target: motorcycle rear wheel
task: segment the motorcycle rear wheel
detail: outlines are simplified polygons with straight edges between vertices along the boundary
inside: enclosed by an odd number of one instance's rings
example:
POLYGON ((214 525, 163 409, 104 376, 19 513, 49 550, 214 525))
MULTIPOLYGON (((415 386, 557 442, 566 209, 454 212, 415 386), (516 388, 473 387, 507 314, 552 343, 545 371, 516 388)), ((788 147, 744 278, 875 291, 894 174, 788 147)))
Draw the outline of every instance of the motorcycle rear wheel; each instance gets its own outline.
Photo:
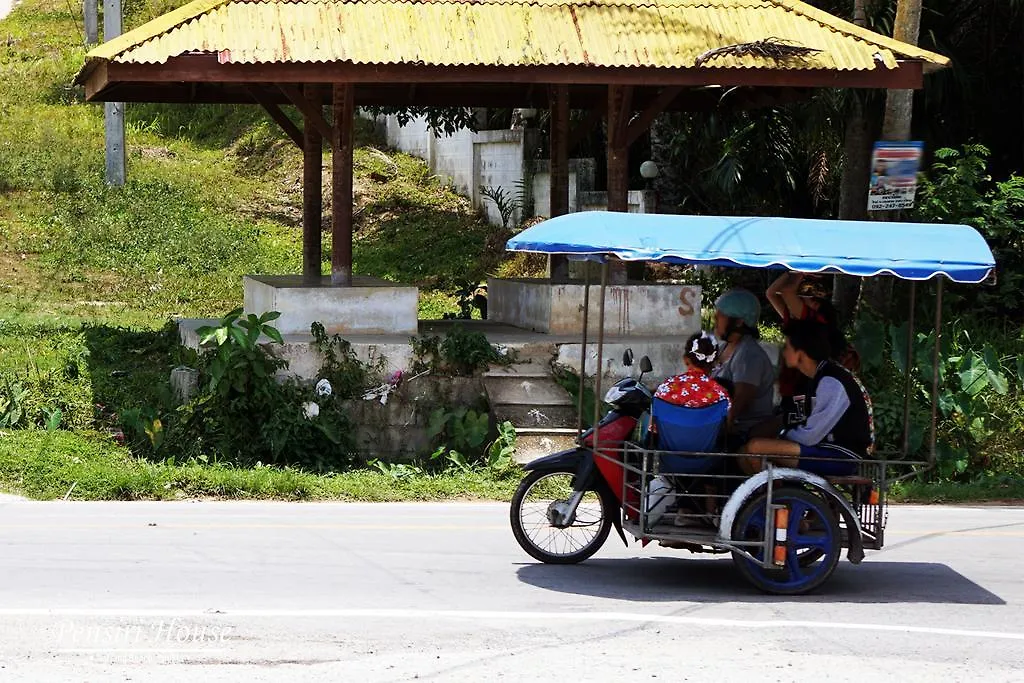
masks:
POLYGON ((519 545, 530 555, 541 562, 553 564, 574 564, 588 559, 601 547, 607 538, 612 524, 611 516, 616 510, 609 510, 605 499, 595 491, 586 491, 570 524, 566 526, 552 524, 552 506, 567 501, 573 492, 574 471, 567 469, 555 471, 532 471, 523 479, 512 499, 510 513, 512 531, 519 545))

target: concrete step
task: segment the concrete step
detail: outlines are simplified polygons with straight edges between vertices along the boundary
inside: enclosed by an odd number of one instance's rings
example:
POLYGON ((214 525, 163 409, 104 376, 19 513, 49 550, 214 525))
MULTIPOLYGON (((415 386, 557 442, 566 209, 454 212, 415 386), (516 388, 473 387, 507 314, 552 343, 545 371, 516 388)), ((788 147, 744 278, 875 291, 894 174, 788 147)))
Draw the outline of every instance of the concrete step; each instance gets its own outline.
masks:
POLYGON ((553 360, 557 357, 558 349, 556 344, 544 342, 513 342, 505 345, 509 350, 515 352, 516 364, 529 364, 548 368, 553 360))
POLYGON ((577 423, 577 413, 575 405, 548 405, 498 404, 491 402, 491 410, 497 423, 508 421, 518 428, 573 428, 577 423))
POLYGON ((517 437, 515 458, 518 463, 526 463, 538 458, 575 447, 577 432, 575 428, 520 428, 516 430, 517 437))
POLYGON ((533 407, 544 406, 572 406, 573 402, 569 394, 549 376, 534 376, 496 375, 484 377, 483 384, 491 404, 520 405, 533 407))
POLYGON ((534 378, 551 379, 550 367, 532 363, 519 363, 509 366, 493 366, 482 375, 486 378, 496 377, 497 378, 534 378))

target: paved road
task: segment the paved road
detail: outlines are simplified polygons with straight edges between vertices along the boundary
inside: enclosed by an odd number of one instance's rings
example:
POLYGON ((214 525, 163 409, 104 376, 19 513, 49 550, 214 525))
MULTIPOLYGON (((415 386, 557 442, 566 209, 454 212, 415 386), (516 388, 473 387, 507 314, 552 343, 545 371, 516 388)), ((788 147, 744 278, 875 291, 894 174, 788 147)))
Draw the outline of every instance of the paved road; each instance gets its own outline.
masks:
POLYGON ((507 507, 497 504, 33 503, 0 501, 0 681, 99 680, 389 681, 410 680, 504 681, 573 680, 826 680, 977 681, 1024 680, 1024 591, 1020 561, 1024 547, 1024 508, 897 508, 892 511, 890 545, 857 568, 844 561, 823 594, 795 599, 766 597, 745 586, 727 559, 701 559, 684 553, 610 542, 593 560, 575 567, 535 565, 516 545, 507 527, 507 507))

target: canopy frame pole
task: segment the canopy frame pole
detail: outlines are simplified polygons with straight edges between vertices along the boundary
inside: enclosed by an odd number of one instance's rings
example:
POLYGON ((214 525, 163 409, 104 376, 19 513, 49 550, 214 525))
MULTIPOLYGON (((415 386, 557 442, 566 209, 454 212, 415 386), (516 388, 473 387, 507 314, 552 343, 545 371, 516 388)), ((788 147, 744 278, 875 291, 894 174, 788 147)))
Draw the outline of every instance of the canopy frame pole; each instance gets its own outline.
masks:
POLYGON ((590 273, 590 262, 584 261, 584 286, 582 339, 578 398, 577 413, 578 417, 577 434, 577 440, 582 436, 583 430, 584 403, 586 370, 589 315, 589 304, 591 280, 590 273))
POLYGON ((599 447, 599 431, 598 426, 600 419, 600 408, 603 398, 601 393, 602 383, 605 304, 609 265, 607 257, 602 264, 601 273, 601 282, 599 300, 597 363, 595 371, 595 386, 593 431, 593 451, 597 451, 599 447))
POLYGON ((943 289, 944 283, 941 275, 937 278, 936 293, 935 332, 935 342, 933 352, 933 372, 931 398, 931 420, 929 460, 930 466, 934 466, 936 462, 937 432, 937 414, 940 374, 942 334, 941 328, 942 322, 943 289))
POLYGON ((909 459, 910 418, 913 369, 914 365, 916 292, 917 286, 915 281, 911 281, 910 286, 907 349, 906 357, 907 361, 905 376, 904 408, 903 417, 904 424, 902 444, 902 459, 909 459))

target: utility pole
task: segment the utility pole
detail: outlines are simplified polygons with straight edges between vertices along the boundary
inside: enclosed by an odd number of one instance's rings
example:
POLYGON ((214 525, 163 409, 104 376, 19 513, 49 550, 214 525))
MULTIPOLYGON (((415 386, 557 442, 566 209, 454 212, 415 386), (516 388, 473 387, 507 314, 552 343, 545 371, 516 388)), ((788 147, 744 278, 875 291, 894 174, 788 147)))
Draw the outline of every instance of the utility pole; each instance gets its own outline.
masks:
MULTIPOLYGON (((124 102, 106 102, 105 107, 106 180, 107 184, 113 186, 124 186, 126 178, 126 160, 124 102)), ((121 35, 122 29, 121 7, 120 0, 104 0, 104 41, 107 42, 121 35)), ((87 6, 91 0, 85 0, 87 6)))
POLYGON ((83 13, 85 28, 85 38, 87 47, 98 43, 98 0, 83 0, 83 13))

